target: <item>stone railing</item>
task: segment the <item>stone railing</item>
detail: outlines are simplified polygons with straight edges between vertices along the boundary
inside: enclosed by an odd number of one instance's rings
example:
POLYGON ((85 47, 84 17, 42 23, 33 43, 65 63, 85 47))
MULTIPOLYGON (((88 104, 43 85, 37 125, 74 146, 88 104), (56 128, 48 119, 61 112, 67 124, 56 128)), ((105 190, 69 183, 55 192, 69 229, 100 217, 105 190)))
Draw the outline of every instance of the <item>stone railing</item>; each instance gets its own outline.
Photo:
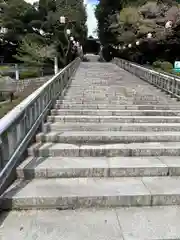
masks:
POLYGON ((11 179, 11 176, 17 165, 22 159, 26 149, 39 128, 45 127, 45 120, 48 113, 58 96, 63 96, 66 89, 70 81, 71 76, 77 69, 80 63, 80 58, 77 58, 48 81, 24 100, 4 117, 0 121, 0 194, 11 179))
POLYGON ((163 73, 155 71, 151 69, 149 69, 129 61, 117 58, 116 58, 112 61, 120 67, 138 77, 161 89, 162 90, 172 95, 172 97, 180 98, 180 78, 174 75, 170 74, 163 73))

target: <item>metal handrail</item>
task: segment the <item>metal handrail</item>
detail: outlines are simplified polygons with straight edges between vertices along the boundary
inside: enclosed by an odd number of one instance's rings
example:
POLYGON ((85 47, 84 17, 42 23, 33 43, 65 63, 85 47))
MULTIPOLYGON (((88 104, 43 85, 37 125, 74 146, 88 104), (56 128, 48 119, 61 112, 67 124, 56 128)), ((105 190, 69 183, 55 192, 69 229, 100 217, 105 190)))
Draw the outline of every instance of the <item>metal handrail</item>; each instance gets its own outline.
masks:
POLYGON ((180 97, 180 79, 179 77, 167 74, 153 70, 139 65, 128 61, 123 59, 115 58, 114 61, 118 66, 128 71, 134 75, 144 80, 157 87, 166 92, 179 99, 180 97))
POLYGON ((80 58, 77 58, 58 73, 23 101, 0 120, 0 194, 6 184, 10 175, 17 165, 31 140, 40 126, 43 127, 45 119, 51 107, 56 99, 62 94, 69 82, 72 75, 77 69, 80 63, 80 58))
POLYGON ((152 71, 162 75, 162 76, 166 75, 164 76, 169 76, 173 78, 174 79, 175 78, 180 80, 180 76, 174 75, 174 74, 163 71, 164 70, 157 71, 150 66, 143 66, 137 63, 134 63, 127 60, 116 58, 114 59, 118 60, 122 60, 132 64, 134 64, 139 67, 141 68, 148 69, 152 71))

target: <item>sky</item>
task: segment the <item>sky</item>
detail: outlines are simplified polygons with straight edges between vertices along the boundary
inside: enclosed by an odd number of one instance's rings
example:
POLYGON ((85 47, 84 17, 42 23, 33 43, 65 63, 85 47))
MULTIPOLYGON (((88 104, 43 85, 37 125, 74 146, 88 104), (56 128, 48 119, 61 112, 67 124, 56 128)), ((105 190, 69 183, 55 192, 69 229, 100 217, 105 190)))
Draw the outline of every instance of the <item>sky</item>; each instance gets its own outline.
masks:
POLYGON ((94 37, 98 37, 95 35, 97 34, 93 32, 97 29, 97 23, 94 13, 94 9, 95 5, 97 2, 97 0, 84 0, 85 4, 87 4, 87 12, 88 20, 87 18, 88 32, 89 37, 90 35, 94 37))
MULTIPOLYGON (((87 14, 88 18, 87 20, 88 32, 88 36, 90 36, 90 35, 94 37, 97 37, 95 32, 94 34, 94 30, 95 31, 97 27, 97 23, 96 19, 94 15, 94 9, 95 5, 97 2, 97 0, 84 0, 85 4, 87 4, 87 14)), ((36 2, 38 0, 24 0, 30 3, 36 2)))

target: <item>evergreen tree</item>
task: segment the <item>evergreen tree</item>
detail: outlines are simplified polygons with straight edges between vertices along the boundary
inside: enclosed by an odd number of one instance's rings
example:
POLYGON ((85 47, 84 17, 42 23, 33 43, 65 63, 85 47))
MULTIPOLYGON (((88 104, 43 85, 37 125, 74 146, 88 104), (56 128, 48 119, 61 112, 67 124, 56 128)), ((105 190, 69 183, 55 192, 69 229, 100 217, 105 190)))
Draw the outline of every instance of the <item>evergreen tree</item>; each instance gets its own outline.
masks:
POLYGON ((87 34, 86 19, 87 21, 86 11, 83 0, 78 1, 72 0, 41 0, 33 5, 27 3, 23 0, 0 0, 0 26, 5 28, 8 30, 4 33, 1 33, 0 38, 5 42, 9 42, 15 44, 18 54, 17 58, 23 60, 28 59, 28 63, 30 60, 30 49, 36 45, 39 50, 46 49, 46 45, 52 46, 56 48, 57 55, 59 56, 59 59, 62 64, 66 64, 66 53, 69 45, 65 33, 65 26, 60 23, 60 16, 66 16, 69 20, 74 22, 70 25, 65 25, 73 28, 72 33, 76 40, 82 43, 85 41, 87 34), (26 57, 23 58, 23 50, 26 57))
POLYGON ((101 43, 104 45, 111 43, 115 41, 115 35, 112 30, 111 32, 110 26, 112 25, 112 21, 113 19, 115 24, 117 23, 117 19, 116 16, 122 8, 122 1, 103 0, 99 0, 99 2, 95 10, 95 15, 97 19, 98 23, 98 33, 101 43))

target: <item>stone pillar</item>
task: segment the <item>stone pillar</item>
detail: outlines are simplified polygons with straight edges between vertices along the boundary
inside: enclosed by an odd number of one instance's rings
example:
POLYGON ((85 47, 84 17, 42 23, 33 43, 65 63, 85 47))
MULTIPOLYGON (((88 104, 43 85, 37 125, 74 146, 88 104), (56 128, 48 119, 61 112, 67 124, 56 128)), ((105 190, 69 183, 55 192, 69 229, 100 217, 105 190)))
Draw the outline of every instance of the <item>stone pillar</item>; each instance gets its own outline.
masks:
POLYGON ((55 57, 54 60, 54 74, 56 75, 58 72, 58 57, 55 57))
POLYGON ((15 77, 18 82, 19 79, 19 73, 18 64, 15 64, 15 77))

